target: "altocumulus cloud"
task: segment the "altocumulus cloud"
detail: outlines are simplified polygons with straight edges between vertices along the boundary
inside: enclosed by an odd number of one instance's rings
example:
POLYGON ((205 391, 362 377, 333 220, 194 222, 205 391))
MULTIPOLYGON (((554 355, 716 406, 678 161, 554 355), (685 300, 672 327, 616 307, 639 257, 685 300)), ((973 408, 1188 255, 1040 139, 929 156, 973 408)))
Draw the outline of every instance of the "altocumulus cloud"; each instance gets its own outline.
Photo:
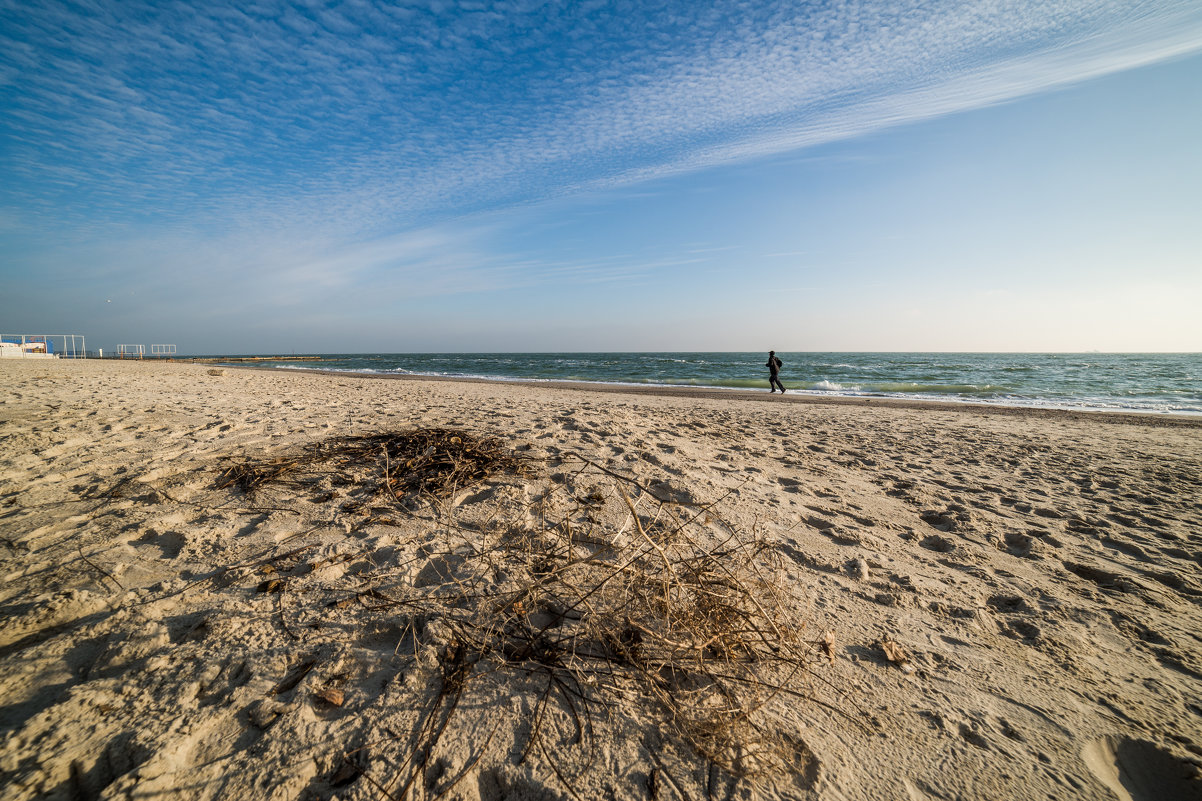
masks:
MULTIPOLYGON (((382 236, 470 214, 787 151, 905 122, 975 108, 1202 48, 1202 5, 1193 0, 1047 0, 835 2, 542 2, 286 3, 0 2, 0 156, 6 178, 0 190, 0 214, 10 229, 89 232, 152 225, 233 237, 257 230, 320 232, 335 241, 382 236)), ((372 264, 389 257, 373 251, 372 264)))

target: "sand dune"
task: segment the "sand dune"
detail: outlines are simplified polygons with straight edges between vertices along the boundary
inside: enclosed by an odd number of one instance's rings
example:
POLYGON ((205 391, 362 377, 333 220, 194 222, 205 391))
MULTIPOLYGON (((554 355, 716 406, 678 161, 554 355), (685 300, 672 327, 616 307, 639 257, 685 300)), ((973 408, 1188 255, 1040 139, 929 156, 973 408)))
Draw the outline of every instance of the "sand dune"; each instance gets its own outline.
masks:
POLYGON ((1013 798, 1184 799, 1202 796, 1202 420, 857 403, 810 403, 735 393, 638 393, 481 382, 393 380, 178 364, 12 360, 0 363, 0 609, 0 776, 5 798, 463 798, 472 800, 579 798, 1013 798), (292 458, 333 437, 438 428, 496 440, 520 462, 432 499, 393 483, 424 463, 318 462, 247 493, 220 480, 233 465, 292 458))

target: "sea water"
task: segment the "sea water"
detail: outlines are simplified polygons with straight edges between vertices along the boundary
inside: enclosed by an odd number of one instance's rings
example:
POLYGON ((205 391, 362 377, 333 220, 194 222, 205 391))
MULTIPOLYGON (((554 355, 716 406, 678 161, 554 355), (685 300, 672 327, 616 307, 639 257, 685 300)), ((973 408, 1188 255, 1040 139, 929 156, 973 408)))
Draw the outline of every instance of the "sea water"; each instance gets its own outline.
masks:
MULTIPOLYGON (((779 353, 783 383, 791 391, 818 396, 856 396, 957 401, 1031 407, 1153 412, 1175 414, 1202 414, 1202 354, 1006 353, 779 353)), ((503 381, 569 381, 624 385, 705 387, 768 392, 767 351, 763 352, 492 353, 350 354, 321 355, 321 361, 262 361, 263 365, 285 368, 342 371, 358 373, 476 378, 503 381)))

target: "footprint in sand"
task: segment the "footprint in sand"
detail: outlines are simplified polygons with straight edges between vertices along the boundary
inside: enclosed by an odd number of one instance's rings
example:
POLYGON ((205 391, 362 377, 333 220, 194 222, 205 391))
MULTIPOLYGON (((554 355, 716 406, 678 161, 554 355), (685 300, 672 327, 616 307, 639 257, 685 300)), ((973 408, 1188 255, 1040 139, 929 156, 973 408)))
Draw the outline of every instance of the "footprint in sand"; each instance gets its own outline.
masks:
POLYGON ((1150 742, 1123 737, 1103 737, 1088 744, 1081 753, 1082 760, 1097 779, 1121 801, 1195 801, 1202 797, 1202 779, 1197 768, 1188 764, 1150 742))
POLYGON ((944 532, 951 531, 956 527, 956 522, 954 518, 946 514, 932 510, 928 510, 921 513, 920 518, 921 520, 936 529, 944 532))
POLYGON ((1033 611, 1029 603, 1022 596, 1000 594, 992 596, 986 601, 987 605, 1000 612, 1009 614, 1026 613, 1030 613, 1033 611))
POLYGON ((1133 581, 1113 572, 1089 565, 1071 562, 1064 562, 1065 568, 1076 575, 1093 583, 1105 591, 1130 592, 1133 588, 1133 581))
POLYGON ((956 546, 954 542, 948 538, 936 535, 932 535, 923 539, 918 543, 922 547, 936 552, 947 553, 953 551, 956 546))
POLYGON ((147 530, 143 536, 133 542, 137 545, 146 545, 158 547, 161 553, 161 557, 169 560, 177 558, 187 543, 187 538, 181 533, 174 531, 168 531, 161 533, 152 528, 147 530))
POLYGON ((1039 546, 1031 534, 1011 531, 1003 533, 1003 546, 1006 551, 1015 556, 1026 558, 1038 559, 1037 550, 1039 546))

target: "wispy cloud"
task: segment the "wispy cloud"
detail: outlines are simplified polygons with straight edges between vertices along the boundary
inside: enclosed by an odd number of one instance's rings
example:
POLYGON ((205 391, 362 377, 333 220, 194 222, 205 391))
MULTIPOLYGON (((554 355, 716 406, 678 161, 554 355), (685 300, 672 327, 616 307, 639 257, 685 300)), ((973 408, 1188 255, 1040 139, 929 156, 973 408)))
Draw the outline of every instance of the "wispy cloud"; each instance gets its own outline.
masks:
MULTIPOLYGON (((1117 2, 1113 0, 998 0, 994 2, 685 2, 621 12, 604 2, 376 5, 358 0, 327 8, 265 0, 253 4, 0 3, 0 163, 7 178, 0 190, 0 212, 31 227, 94 232, 149 222, 222 234, 307 231, 350 241, 588 189, 620 186, 794 150, 900 124, 993 104, 1202 49, 1202 6, 1192 0, 1117 2)), ((378 253, 370 247, 347 251, 336 267, 375 263, 378 253)))

